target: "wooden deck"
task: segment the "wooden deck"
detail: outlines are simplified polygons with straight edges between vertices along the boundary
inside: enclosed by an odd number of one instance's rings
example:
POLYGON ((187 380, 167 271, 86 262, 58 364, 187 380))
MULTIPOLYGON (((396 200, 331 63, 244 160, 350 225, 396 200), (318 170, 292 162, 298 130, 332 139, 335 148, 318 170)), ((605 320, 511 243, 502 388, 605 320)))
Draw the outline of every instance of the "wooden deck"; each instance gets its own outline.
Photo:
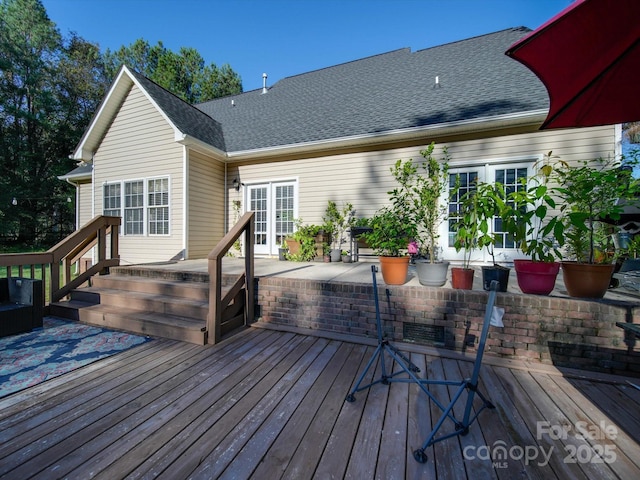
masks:
MULTIPOLYGON (((489 478, 640 479, 640 391, 620 377, 599 377, 586 372, 560 372, 552 368, 484 358, 480 388, 497 407, 482 412, 466 436, 453 437, 427 449, 428 463, 416 463, 411 452, 424 441, 441 412, 413 383, 379 384, 357 394, 355 403, 344 400, 375 348, 352 342, 347 338, 325 338, 253 327, 218 345, 205 347, 168 340, 156 340, 0 400, 0 478, 105 478, 190 478, 275 479, 279 478, 432 479, 489 478)), ((472 361, 453 352, 406 346, 408 354, 428 378, 458 379, 471 375, 472 361)), ((449 403, 450 388, 440 387, 430 389, 443 404, 449 403)), ((450 421, 441 431, 452 431, 450 421)))

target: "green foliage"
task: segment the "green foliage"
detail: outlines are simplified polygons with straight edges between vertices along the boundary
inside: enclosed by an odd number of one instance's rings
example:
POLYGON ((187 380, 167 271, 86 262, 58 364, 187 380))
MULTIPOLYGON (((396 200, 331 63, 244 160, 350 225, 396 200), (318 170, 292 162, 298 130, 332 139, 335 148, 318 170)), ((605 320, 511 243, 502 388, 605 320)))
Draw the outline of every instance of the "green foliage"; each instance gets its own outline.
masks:
POLYGON ((495 217, 502 217, 507 207, 505 199, 504 188, 499 184, 493 184, 478 182, 475 190, 470 191, 461 198, 458 215, 459 219, 456 223, 457 231, 454 246, 459 253, 460 249, 465 249, 464 260, 464 267, 468 268, 471 253, 473 249, 481 249, 485 248, 492 257, 495 266, 494 247, 497 238, 490 228, 495 217))
POLYGON ((621 160, 599 158, 594 160, 580 162, 576 165, 570 165, 562 161, 557 161, 550 171, 551 177, 558 186, 554 190, 555 195, 559 198, 565 231, 576 259, 588 263, 600 263, 610 261, 608 250, 609 235, 602 235, 598 233, 602 227, 601 220, 619 220, 626 206, 633 205, 638 206, 638 197, 640 193, 640 184, 632 175, 633 168, 638 165, 638 156, 621 160))
POLYGON ((342 245, 346 240, 345 236, 347 230, 355 223, 355 211, 351 203, 344 204, 340 210, 335 201, 329 200, 323 217, 324 227, 331 237, 332 247, 336 249, 342 249, 342 245))
POLYGON ((405 211, 399 211, 392 207, 382 207, 369 222, 369 226, 374 230, 363 235, 368 245, 374 249, 376 255, 397 257, 403 255, 410 240, 416 237, 416 233, 415 224, 409 221, 405 211))
POLYGON ((75 228, 74 204, 66 200, 75 198, 73 187, 56 178, 76 167, 68 157, 70 149, 77 143, 104 94, 104 85, 97 47, 73 35, 67 42, 48 17, 42 4, 36 0, 0 0, 0 168, 3 173, 0 177, 0 235, 3 245, 36 246, 50 247, 75 228), (11 204, 16 197, 16 205, 11 204))
POLYGON ((523 179, 520 188, 510 193, 507 199, 506 210, 502 213, 504 227, 513 237, 515 244, 525 255, 529 255, 533 261, 552 262, 561 259, 562 255, 558 248, 565 243, 565 226, 559 216, 550 214, 557 207, 548 184, 552 169, 549 162, 554 158, 550 151, 545 157, 538 176, 528 179, 523 179))
POLYGON ((296 231, 291 236, 292 239, 298 241, 300 244, 300 251, 295 254, 287 253, 287 258, 292 261, 298 261, 300 262, 311 261, 318 255, 318 236, 323 229, 323 226, 315 225, 301 225, 299 219, 296 223, 299 225, 296 231))
POLYGON ((238 74, 232 70, 228 64, 219 67, 214 64, 205 65, 204 60, 197 50, 190 47, 181 47, 177 53, 166 48, 160 40, 156 45, 150 45, 145 39, 139 39, 128 46, 123 46, 115 52, 108 50, 104 53, 105 63, 110 77, 114 78, 120 67, 124 64, 142 74, 164 88, 191 104, 204 102, 216 98, 242 92, 242 83, 238 74))
POLYGON ((391 169, 391 173, 399 185, 389 193, 394 212, 401 212, 406 221, 412 223, 416 233, 413 237, 421 244, 427 246, 431 263, 435 262, 439 226, 447 216, 447 206, 440 202, 443 195, 447 190, 448 184, 448 164, 449 158, 446 145, 443 149, 443 158, 439 160, 434 157, 435 143, 431 143, 428 147, 420 152, 424 160, 419 166, 410 159, 406 161, 398 160, 391 169))

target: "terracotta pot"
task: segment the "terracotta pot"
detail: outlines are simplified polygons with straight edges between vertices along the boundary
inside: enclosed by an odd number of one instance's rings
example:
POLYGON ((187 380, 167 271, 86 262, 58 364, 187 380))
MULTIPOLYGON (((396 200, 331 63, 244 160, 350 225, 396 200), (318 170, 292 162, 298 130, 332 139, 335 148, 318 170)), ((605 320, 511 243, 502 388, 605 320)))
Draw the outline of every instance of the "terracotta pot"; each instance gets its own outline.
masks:
POLYGON ((465 268, 457 267, 451 267, 452 278, 451 282, 453 288, 458 289, 471 290, 473 286, 474 270, 465 268))
POLYGON ((287 244, 289 252, 291 255, 295 255, 299 253, 301 246, 300 242, 296 240, 288 239, 284 240, 287 244))
POLYGON ((379 259, 381 267, 381 271, 384 282, 389 285, 401 285, 406 283, 409 263, 409 256, 397 257, 390 257, 380 256, 379 259))
POLYGON ((560 262, 540 262, 529 260, 519 260, 514 260, 514 266, 516 273, 518 284, 522 292, 528 294, 547 295, 554 289, 560 266, 560 262))
POLYGON ((571 297, 584 298, 602 298, 608 289, 615 266, 615 264, 586 264, 574 262, 562 262, 562 266, 564 283, 568 293, 571 297))

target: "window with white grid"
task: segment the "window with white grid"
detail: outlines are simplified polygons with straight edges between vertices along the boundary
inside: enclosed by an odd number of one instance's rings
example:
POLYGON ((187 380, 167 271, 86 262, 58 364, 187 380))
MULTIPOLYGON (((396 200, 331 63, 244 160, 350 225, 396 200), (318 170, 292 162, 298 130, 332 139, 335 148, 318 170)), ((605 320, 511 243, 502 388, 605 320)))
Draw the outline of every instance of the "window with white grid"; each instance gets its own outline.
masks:
POLYGON ((147 193, 148 203, 148 231, 149 235, 169 235, 169 183, 168 178, 160 178, 148 180, 148 189, 147 193))

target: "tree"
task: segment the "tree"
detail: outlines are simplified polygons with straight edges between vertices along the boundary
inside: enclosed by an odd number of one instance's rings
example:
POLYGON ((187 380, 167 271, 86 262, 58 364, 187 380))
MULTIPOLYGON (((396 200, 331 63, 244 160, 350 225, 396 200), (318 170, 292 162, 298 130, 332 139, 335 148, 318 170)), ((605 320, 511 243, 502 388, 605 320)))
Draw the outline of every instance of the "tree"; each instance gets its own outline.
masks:
POLYGON ((178 53, 172 51, 166 48, 161 41, 152 46, 145 39, 139 39, 129 46, 123 46, 114 52, 107 50, 104 55, 104 61, 109 77, 114 78, 120 67, 124 64, 145 76, 176 95, 191 104, 200 103, 216 98, 242 92, 242 84, 239 75, 233 71, 229 65, 218 67, 214 64, 206 65, 203 58, 195 49, 188 47, 181 47, 178 53))
POLYGON ((96 82, 96 78, 105 77, 100 73, 101 65, 96 47, 73 35, 67 45, 39 0, 0 0, 0 166, 4 172, 0 180, 0 234, 3 244, 15 244, 22 248, 34 248, 50 246, 75 228, 73 204, 66 201, 74 196, 73 188, 56 178, 76 166, 68 157, 71 147, 76 144, 104 93, 104 83, 96 82))

